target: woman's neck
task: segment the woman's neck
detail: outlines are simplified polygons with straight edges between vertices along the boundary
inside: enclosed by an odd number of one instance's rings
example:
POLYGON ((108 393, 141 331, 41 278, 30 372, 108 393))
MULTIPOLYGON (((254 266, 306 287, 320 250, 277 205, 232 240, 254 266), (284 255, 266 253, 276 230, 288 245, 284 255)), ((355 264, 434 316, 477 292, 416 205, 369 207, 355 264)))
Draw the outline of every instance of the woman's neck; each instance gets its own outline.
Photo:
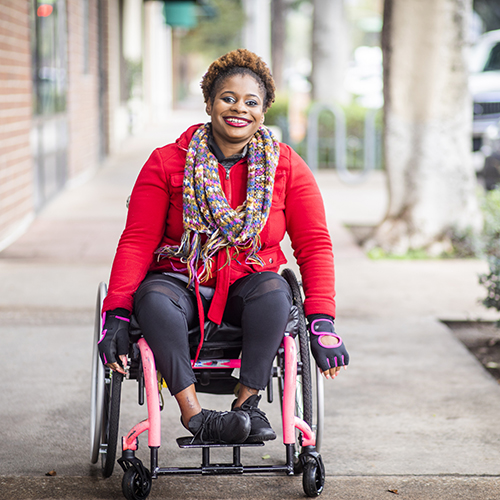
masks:
POLYGON ((228 144, 221 145, 215 141, 215 142, 226 159, 227 158, 236 155, 242 154, 246 146, 246 144, 240 145, 241 144, 236 145, 228 144))
POLYGON ((224 144, 221 146, 217 141, 210 130, 208 142, 210 148, 217 158, 220 161, 226 158, 231 157, 237 155, 244 155, 247 146, 246 142, 242 147, 241 144, 224 144))

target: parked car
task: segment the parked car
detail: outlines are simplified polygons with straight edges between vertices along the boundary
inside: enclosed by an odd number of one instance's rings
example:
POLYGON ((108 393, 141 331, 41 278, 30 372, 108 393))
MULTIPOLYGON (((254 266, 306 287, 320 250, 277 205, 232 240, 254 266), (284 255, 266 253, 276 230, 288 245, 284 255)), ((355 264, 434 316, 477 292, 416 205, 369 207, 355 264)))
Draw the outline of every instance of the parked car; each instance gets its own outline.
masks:
POLYGON ((469 86, 473 101, 473 130, 472 147, 476 171, 480 172, 484 167, 485 160, 489 152, 485 147, 486 132, 489 127, 496 127, 500 117, 500 29, 484 33, 478 40, 471 51, 469 60, 470 66, 469 86))

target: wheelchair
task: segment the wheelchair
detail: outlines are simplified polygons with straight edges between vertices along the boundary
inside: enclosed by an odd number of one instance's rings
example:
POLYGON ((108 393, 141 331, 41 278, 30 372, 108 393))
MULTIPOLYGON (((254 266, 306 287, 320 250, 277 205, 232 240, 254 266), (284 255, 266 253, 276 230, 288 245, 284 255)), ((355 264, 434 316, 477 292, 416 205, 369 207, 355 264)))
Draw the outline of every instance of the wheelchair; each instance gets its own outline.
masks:
MULTIPOLYGON (((148 417, 133 427, 121 440, 122 455, 117 461, 123 470, 122 491, 127 500, 142 500, 147 498, 152 488, 152 480, 162 475, 186 474, 221 475, 252 473, 279 473, 287 475, 302 474, 304 493, 311 498, 320 495, 324 489, 325 471, 320 452, 323 430, 324 405, 323 382, 320 372, 310 355, 308 334, 305 321, 301 288, 292 270, 284 269, 281 273, 291 288, 293 300, 289 321, 280 347, 277 352, 267 390, 267 399, 270 404, 274 399, 274 386, 277 385, 282 421, 283 441, 285 448, 285 462, 277 465, 243 465, 241 461, 241 448, 252 446, 264 446, 264 442, 248 444, 207 444, 194 442, 192 436, 176 438, 179 448, 201 448, 202 460, 200 467, 160 467, 158 459, 161 442, 161 424, 160 411, 163 405, 161 394, 162 379, 156 369, 153 353, 132 319, 129 355, 129 369, 126 378, 136 380, 138 384, 138 404, 147 406, 148 417), (150 453, 150 465, 149 470, 135 454, 138 448, 138 436, 147 430, 150 453), (210 459, 211 448, 232 448, 233 463, 213 464, 210 459)), ((100 459, 103 477, 110 477, 114 470, 118 442, 121 390, 124 376, 105 367, 101 362, 97 345, 101 333, 102 304, 107 292, 106 283, 100 283, 97 297, 92 362, 91 401, 91 463, 96 464, 100 459)), ((194 368, 197 392, 206 392, 214 394, 232 394, 238 380, 232 376, 233 369, 240 367, 241 331, 232 325, 214 325, 209 323, 202 349, 194 368)), ((192 358, 198 347, 199 330, 190 331, 189 340, 192 358)))

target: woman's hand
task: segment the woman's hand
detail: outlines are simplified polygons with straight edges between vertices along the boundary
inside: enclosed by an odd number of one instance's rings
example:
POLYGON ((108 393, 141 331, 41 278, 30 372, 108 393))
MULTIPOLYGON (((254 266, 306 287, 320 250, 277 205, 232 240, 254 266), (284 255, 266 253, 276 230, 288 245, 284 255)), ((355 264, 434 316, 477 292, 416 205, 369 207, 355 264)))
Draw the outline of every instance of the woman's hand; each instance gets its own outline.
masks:
POLYGON ((325 377, 334 379, 339 373, 342 366, 346 369, 349 362, 349 355, 341 338, 335 332, 333 320, 329 317, 320 315, 313 315, 308 318, 310 321, 309 329, 312 354, 318 366, 325 377))
POLYGON ((124 375, 126 375, 125 369, 126 369, 128 361, 127 360, 127 356, 125 355, 119 355, 119 358, 121 362, 121 364, 118 362, 111 363, 107 363, 106 366, 107 366, 114 371, 118 372, 124 375))
POLYGON ((103 329, 100 341, 98 342, 98 346, 102 362, 111 369, 125 375, 125 369, 127 365, 127 355, 129 348, 129 333, 128 333, 130 321, 128 317, 129 312, 121 308, 103 313, 103 329))

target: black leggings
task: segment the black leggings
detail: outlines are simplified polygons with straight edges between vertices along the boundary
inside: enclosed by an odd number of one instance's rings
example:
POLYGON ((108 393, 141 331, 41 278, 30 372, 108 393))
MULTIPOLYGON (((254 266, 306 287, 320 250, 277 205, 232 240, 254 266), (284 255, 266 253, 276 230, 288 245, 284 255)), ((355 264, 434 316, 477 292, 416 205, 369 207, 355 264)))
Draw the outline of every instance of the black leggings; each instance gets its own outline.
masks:
MULTIPOLYGON (((231 285, 224 314, 223 321, 242 328, 242 354, 240 374, 240 383, 250 388, 261 390, 267 386, 276 352, 282 340, 292 302, 291 294, 288 284, 278 273, 262 272, 243 277, 231 285)), ((165 380, 172 396, 196 382, 190 360, 188 330, 195 327, 199 321, 195 293, 187 288, 185 283, 173 277, 160 274, 150 274, 141 284, 136 293, 134 303, 134 313, 141 328, 144 337, 154 353, 157 367, 165 380)), ((209 307, 209 302, 202 297, 205 313, 209 307)))

